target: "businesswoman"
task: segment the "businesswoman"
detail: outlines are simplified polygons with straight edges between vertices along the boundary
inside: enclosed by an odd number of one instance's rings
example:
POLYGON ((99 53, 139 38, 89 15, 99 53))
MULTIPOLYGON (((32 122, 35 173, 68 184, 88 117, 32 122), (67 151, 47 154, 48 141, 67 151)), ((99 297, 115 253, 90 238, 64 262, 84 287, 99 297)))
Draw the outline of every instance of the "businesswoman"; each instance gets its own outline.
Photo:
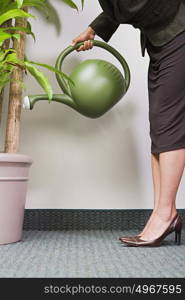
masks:
POLYGON ((182 224, 182 220, 176 209, 176 197, 178 189, 185 166, 185 4, 183 0, 99 0, 103 12, 88 26, 86 30, 73 40, 72 45, 84 41, 83 45, 78 48, 77 51, 83 51, 91 49, 93 45, 91 41, 98 35, 107 43, 120 24, 128 24, 140 29, 142 57, 144 56, 146 48, 150 59, 148 71, 149 120, 150 124, 151 150, 151 161, 154 195, 154 207, 151 215, 142 231, 135 236, 118 238, 124 243, 129 246, 159 246, 166 236, 173 232, 175 233, 175 243, 180 244, 182 224))

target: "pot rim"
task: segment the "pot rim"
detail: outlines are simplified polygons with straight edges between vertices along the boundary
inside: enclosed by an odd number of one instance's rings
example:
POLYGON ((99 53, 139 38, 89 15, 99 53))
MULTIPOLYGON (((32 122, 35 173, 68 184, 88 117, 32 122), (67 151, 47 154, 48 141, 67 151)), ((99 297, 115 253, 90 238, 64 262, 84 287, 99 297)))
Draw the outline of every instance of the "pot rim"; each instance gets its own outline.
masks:
POLYGON ((32 164, 33 162, 33 158, 32 160, 31 156, 25 154, 17 153, 8 153, 0 152, 0 162, 19 162, 28 163, 32 164))

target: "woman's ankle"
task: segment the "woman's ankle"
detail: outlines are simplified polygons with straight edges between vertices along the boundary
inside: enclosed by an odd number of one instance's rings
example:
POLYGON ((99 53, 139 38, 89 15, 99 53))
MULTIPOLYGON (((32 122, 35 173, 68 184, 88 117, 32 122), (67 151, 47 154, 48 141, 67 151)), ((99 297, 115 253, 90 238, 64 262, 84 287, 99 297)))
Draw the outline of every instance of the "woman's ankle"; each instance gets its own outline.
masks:
POLYGON ((159 217, 165 221, 167 222, 171 220, 177 213, 177 212, 176 208, 168 209, 161 209, 160 208, 156 209, 154 212, 153 210, 154 215, 158 216, 159 217))

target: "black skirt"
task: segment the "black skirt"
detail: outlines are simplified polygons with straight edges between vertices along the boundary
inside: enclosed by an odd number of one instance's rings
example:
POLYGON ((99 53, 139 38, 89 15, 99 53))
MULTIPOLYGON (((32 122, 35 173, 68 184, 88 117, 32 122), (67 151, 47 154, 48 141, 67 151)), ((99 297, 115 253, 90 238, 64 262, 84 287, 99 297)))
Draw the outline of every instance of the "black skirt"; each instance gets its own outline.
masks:
POLYGON ((185 148, 185 31, 183 31, 172 40, 163 46, 154 46, 147 40, 147 51, 150 58, 148 73, 148 85, 149 107, 150 136, 151 138, 151 153, 158 153, 185 148))

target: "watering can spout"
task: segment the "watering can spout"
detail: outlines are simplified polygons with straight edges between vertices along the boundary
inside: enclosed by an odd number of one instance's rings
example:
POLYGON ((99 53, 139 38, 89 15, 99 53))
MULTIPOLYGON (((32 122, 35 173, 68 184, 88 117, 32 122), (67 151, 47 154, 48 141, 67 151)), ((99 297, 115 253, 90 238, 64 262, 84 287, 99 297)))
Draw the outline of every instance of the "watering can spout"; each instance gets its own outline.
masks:
MULTIPOLYGON (((23 108, 28 110, 32 110, 36 102, 42 100, 48 100, 48 95, 46 94, 40 94, 42 95, 37 95, 25 96, 23 100, 23 105, 22 103, 23 108)), ((53 94, 52 98, 52 102, 53 101, 65 104, 78 111, 78 108, 76 104, 71 97, 65 94, 53 94)))

